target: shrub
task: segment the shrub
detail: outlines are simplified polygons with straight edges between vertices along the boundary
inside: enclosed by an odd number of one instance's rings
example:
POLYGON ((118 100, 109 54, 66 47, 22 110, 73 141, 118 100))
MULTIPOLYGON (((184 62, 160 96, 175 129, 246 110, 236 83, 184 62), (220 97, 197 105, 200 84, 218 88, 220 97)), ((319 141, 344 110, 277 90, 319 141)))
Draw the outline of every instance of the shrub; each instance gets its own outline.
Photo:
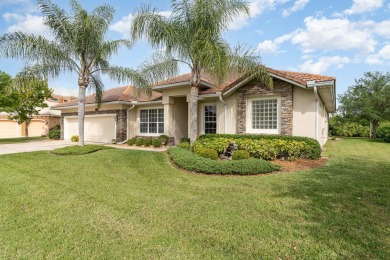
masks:
POLYGON ((182 137, 184 138, 181 138, 180 143, 190 143, 190 138, 186 137, 182 137))
POLYGON ((60 139, 61 137, 61 130, 50 130, 48 135, 50 139, 60 139))
POLYGON ((381 137, 385 142, 390 143, 390 122, 386 122, 386 123, 381 124, 377 131, 377 135, 380 139, 381 137))
POLYGON ((162 140, 159 138, 155 138, 157 139, 152 139, 152 146, 156 148, 161 146, 162 144, 162 140))
POLYGON ((60 124, 57 124, 50 129, 51 130, 60 130, 61 129, 60 124))
POLYGON ((195 148, 194 153, 195 153, 202 157, 207 158, 214 160, 216 160, 218 159, 218 155, 217 151, 209 148, 204 148, 200 147, 196 149, 195 148))
POLYGON ((130 146, 134 145, 137 139, 137 138, 134 137, 129 139, 125 142, 129 145, 130 146))
POLYGON ((280 169, 280 167, 275 165, 270 162, 260 159, 250 158, 248 159, 238 160, 218 161, 207 158, 202 157, 186 149, 182 148, 170 148, 168 151, 174 163, 180 167, 187 170, 209 174, 237 174, 244 175, 266 173, 272 172, 280 169))
POLYGON ((320 158, 321 152, 321 147, 317 140, 307 137, 272 135, 243 135, 221 134, 207 134, 199 137, 192 146, 194 150, 200 148, 210 148, 215 150, 219 153, 223 153, 224 149, 228 146, 231 141, 237 144, 240 150, 244 150, 248 151, 251 157, 260 158, 268 160, 274 160, 280 155, 286 155, 291 160, 299 158, 316 159, 320 158))
POLYGON ((144 138, 136 138, 135 143, 136 146, 140 146, 144 145, 144 138))
POLYGON ((248 152, 244 150, 238 150, 233 153, 232 158, 234 160, 238 160, 249 159, 250 157, 250 156, 249 152, 248 152))
POLYGON ((184 148, 189 150, 190 148, 190 143, 188 142, 182 142, 176 147, 184 148))
POLYGON ((71 138, 71 141, 74 142, 78 142, 79 140, 79 136, 75 135, 74 134, 71 138))
POLYGON ((160 139, 162 144, 166 145, 169 139, 170 138, 166 135, 160 135, 159 138, 160 139))
POLYGON ((151 146, 152 144, 153 139, 149 138, 141 138, 145 140, 143 142, 144 146, 151 146))

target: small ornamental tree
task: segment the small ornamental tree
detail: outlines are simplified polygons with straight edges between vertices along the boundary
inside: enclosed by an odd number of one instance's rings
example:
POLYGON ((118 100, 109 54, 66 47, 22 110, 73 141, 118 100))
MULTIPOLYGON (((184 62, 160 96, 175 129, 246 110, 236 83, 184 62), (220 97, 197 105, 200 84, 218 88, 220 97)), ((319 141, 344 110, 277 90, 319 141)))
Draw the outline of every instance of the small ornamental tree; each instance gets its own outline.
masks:
POLYGON ((371 125, 371 137, 376 139, 377 135, 376 132, 380 122, 386 120, 390 120, 390 73, 370 72, 366 72, 362 78, 355 80, 355 85, 349 87, 346 93, 339 96, 340 105, 339 108, 340 112, 347 118, 355 120, 360 120, 365 119, 369 121, 371 125))
POLYGON ((48 106, 44 101, 52 95, 52 90, 48 86, 47 81, 38 78, 32 77, 25 77, 19 74, 13 81, 13 87, 11 91, 8 95, 12 98, 12 104, 8 104, 3 110, 9 113, 9 118, 18 122, 19 124, 26 123, 26 137, 28 137, 28 127, 30 123, 33 116, 39 113, 40 109, 48 106))

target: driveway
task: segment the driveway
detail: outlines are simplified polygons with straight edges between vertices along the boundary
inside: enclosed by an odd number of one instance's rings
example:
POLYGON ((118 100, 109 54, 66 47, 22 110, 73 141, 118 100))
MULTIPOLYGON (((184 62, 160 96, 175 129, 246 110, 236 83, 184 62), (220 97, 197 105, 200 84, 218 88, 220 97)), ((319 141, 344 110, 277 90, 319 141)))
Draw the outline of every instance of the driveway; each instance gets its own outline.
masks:
POLYGON ((9 144, 0 144, 0 155, 5 154, 9 154, 25 152, 41 151, 48 150, 54 150, 54 149, 72 145, 76 144, 68 141, 60 140, 45 140, 43 141, 34 141, 25 143, 9 144))

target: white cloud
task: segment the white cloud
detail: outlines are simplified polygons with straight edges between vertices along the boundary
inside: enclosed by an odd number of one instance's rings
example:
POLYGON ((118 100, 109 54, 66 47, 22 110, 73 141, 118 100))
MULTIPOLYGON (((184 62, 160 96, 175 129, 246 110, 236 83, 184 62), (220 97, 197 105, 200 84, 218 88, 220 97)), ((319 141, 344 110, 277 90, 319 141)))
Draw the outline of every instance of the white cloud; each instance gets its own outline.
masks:
POLYGON ((390 37, 390 20, 386 21, 383 21, 379 23, 378 23, 374 26, 374 30, 378 35, 386 37, 390 37))
POLYGON ((311 0, 296 0, 293 6, 290 8, 283 10, 282 14, 284 18, 288 16, 292 13, 302 10, 310 1, 311 0))
POLYGON ((44 21, 42 16, 32 15, 31 14, 21 15, 14 13, 4 13, 3 16, 4 20, 9 23, 13 23, 6 30, 8 31, 6 32, 11 32, 22 31, 22 32, 34 34, 43 36, 47 38, 50 38, 50 33, 49 29, 45 24, 44 26, 44 21))
MULTIPOLYGON (((133 17, 132 13, 129 14, 129 15, 122 17, 123 18, 119 21, 110 26, 110 30, 112 30, 121 33, 124 38, 128 38, 130 35, 130 27, 133 17)), ((159 14, 165 16, 165 17, 169 17, 170 16, 172 12, 170 11, 161 11, 163 12, 159 12, 159 14)))
POLYGON ((390 44, 385 46, 378 52, 378 53, 370 55, 366 58, 366 62, 370 64, 383 64, 385 60, 390 60, 390 44))
POLYGON ((256 50, 261 53, 263 54, 266 53, 276 53, 278 50, 279 46, 277 44, 270 40, 266 40, 260 43, 259 43, 256 50))
POLYGON ((330 56, 324 56, 319 58, 316 62, 311 59, 304 62, 303 64, 299 65, 299 70, 302 71, 315 74, 320 74, 324 73, 327 69, 331 67, 335 67, 339 69, 344 67, 344 65, 350 63, 351 61, 348 57, 334 56, 328 57, 330 56))
POLYGON ((52 90, 53 88, 53 93, 56 94, 66 96, 78 96, 78 89, 77 87, 71 88, 67 87, 55 86, 51 86, 52 90))
POLYGON ((250 11, 249 17, 247 14, 243 13, 241 14, 230 24, 229 29, 236 30, 238 30, 246 26, 251 18, 254 18, 269 10, 274 10, 276 5, 281 4, 283 4, 291 0, 252 0, 248 3, 250 11))
POLYGON ((352 22, 347 19, 332 19, 307 17, 304 21, 306 26, 305 30, 299 29, 292 33, 295 35, 291 38, 291 43, 300 45, 304 52, 308 53, 319 49, 328 51, 333 50, 347 50, 356 49, 362 54, 366 54, 375 51, 375 47, 377 43, 372 36, 370 28, 364 28, 365 24, 357 22, 356 23, 352 22))
POLYGON ((378 9, 382 7, 383 5, 383 0, 353 0, 353 4, 351 8, 344 11, 343 13, 348 15, 359 14, 373 11, 378 9))

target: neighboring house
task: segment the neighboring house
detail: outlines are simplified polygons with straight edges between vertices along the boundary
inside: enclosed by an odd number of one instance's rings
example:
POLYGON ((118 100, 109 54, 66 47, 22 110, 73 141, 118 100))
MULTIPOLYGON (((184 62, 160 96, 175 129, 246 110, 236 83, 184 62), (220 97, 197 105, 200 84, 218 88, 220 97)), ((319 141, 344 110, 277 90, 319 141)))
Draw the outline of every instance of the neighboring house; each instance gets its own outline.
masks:
MULTIPOLYGON (((61 116, 61 112, 57 110, 51 110, 50 107, 57 104, 67 102, 76 99, 75 97, 67 97, 59 95, 53 94, 51 98, 47 99, 45 102, 49 107, 41 109, 38 115, 34 115, 29 125, 28 131, 30 137, 37 136, 43 136, 47 135, 50 129, 60 123, 61 116)), ((7 138, 24 137, 26 132, 26 123, 18 124, 16 121, 8 119, 8 114, 3 112, 4 113, 0 113, 0 138, 7 138)))
MULTIPOLYGON (((266 68, 273 78, 274 87, 272 91, 247 78, 241 78, 232 74, 225 84, 217 87, 208 75, 202 74, 198 111, 198 135, 209 133, 221 133, 234 134, 238 133, 257 134, 276 134, 313 137, 322 145, 326 143, 328 136, 328 114, 336 111, 335 86, 335 78, 326 76, 277 70, 266 68)), ((85 140, 97 142, 110 142, 113 138, 120 142, 135 136, 157 136, 164 134, 173 137, 176 144, 182 138, 188 136, 188 101, 190 90, 190 74, 184 74, 160 83, 153 87, 152 97, 148 98, 145 94, 137 95, 132 87, 128 86, 108 90, 103 93, 101 108, 97 108, 93 94, 86 97, 85 140)), ((77 120, 77 100, 57 105, 53 108, 61 111, 62 137, 69 141, 72 135, 78 135, 77 120)))

